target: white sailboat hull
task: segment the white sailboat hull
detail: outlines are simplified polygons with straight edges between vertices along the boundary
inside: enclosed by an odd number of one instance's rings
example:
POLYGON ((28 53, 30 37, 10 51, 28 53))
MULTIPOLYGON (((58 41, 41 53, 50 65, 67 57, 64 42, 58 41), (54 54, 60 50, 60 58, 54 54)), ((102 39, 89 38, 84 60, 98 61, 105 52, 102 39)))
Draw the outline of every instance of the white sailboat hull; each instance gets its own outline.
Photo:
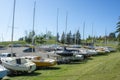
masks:
POLYGON ((34 71, 36 68, 36 67, 35 63, 34 63, 29 60, 22 58, 12 57, 8 57, 10 58, 3 58, 2 61, 2 65, 3 65, 8 69, 14 71, 28 72, 30 72, 30 73, 34 71), (17 60, 18 60, 18 61, 17 62, 17 60))

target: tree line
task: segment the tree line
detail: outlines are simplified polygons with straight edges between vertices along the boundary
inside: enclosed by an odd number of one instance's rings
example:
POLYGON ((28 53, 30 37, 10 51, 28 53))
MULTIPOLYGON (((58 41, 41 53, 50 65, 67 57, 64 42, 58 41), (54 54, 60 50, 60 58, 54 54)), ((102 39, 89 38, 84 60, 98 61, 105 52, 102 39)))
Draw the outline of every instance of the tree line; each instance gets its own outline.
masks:
MULTIPOLYGON (((81 39, 81 35, 79 31, 78 29, 75 33, 72 33, 70 30, 68 33, 64 32, 61 34, 61 38, 59 33, 58 32, 56 36, 52 35, 52 32, 48 31, 46 34, 42 34, 36 35, 34 31, 30 31, 28 34, 26 31, 26 35, 24 37, 20 38, 19 37, 19 41, 24 41, 28 43, 33 43, 42 44, 46 42, 47 40, 51 40, 51 39, 56 41, 57 42, 61 43, 62 44, 81 44, 84 40, 83 40, 81 39)), ((109 41, 117 41, 118 42, 118 46, 117 47, 120 52, 120 17, 119 17, 116 28, 116 31, 109 33, 109 35, 101 36, 91 36, 89 35, 85 40, 86 42, 94 42, 101 41, 105 42, 105 38, 106 39, 109 41)))
POLYGON ((85 40, 81 39, 81 35, 79 31, 78 29, 75 33, 73 33, 70 31, 67 33, 63 32, 60 36, 58 32, 56 36, 52 35, 52 33, 53 32, 49 31, 45 34, 42 34, 42 33, 38 35, 35 34, 35 32, 31 31, 28 33, 26 31, 26 35, 18 40, 20 41, 24 41, 30 44, 32 44, 32 42, 38 44, 42 44, 46 43, 47 40, 53 40, 59 43, 64 44, 80 44, 84 42, 93 43, 97 42, 101 42, 105 43, 105 39, 107 39, 107 41, 117 41, 118 37, 115 32, 111 32, 109 35, 101 36, 91 36, 89 35, 85 40))
POLYGON ((39 44, 43 44, 48 40, 54 40, 59 43, 66 44, 80 44, 81 42, 81 36, 79 30, 75 33, 73 35, 70 30, 70 32, 65 34, 65 32, 62 33, 61 37, 61 39, 59 34, 58 32, 56 36, 52 35, 52 32, 48 31, 46 34, 42 34, 36 35, 34 31, 30 31, 27 35, 27 31, 26 34, 24 37, 20 38, 19 37, 19 41, 24 41, 30 44, 35 43, 39 44))

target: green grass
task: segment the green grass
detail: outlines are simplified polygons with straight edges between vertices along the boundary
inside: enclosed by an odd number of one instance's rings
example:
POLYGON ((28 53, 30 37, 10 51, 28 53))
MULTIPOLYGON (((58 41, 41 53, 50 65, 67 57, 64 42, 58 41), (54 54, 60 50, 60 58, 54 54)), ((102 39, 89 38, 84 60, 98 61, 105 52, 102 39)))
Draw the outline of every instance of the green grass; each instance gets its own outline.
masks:
MULTIPOLYGON (((10 42, 12 41, 8 41, 4 42, 0 42, 0 45, 2 45, 6 46, 12 43, 10 42)), ((27 44, 23 41, 13 41, 14 44, 27 44)))
POLYGON ((94 57, 89 58, 89 59, 79 63, 69 64, 56 65, 54 68, 55 69, 48 69, 36 70, 34 73, 30 74, 25 74, 17 76, 10 77, 10 80, 120 80, 120 53, 118 52, 114 53, 111 53, 107 55, 94 56, 94 57))

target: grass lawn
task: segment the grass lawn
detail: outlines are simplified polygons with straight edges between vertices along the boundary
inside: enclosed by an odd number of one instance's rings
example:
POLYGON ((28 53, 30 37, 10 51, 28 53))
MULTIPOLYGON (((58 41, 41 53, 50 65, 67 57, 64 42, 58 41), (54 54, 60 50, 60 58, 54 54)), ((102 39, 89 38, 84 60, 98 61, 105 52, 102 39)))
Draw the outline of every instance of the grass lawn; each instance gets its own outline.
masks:
POLYGON ((67 64, 57 65, 55 66, 51 69, 46 69, 36 70, 34 73, 30 74, 26 74, 15 76, 10 76, 10 80, 120 80, 120 53, 118 52, 114 52, 116 53, 110 53, 106 55, 102 55, 96 56, 89 58, 88 59, 84 61, 79 63, 67 64))

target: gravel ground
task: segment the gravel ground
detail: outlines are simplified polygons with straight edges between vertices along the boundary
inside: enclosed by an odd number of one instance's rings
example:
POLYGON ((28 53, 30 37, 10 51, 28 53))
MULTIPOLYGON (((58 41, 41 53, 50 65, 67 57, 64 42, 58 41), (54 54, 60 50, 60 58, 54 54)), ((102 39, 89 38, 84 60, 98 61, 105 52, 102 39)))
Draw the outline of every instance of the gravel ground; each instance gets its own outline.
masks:
MULTIPOLYGON (((27 56, 33 56, 31 55, 36 56, 40 56, 44 58, 49 58, 47 57, 52 58, 53 58, 53 54, 54 56, 53 52, 49 52, 41 51, 36 50, 36 52, 26 52, 26 53, 22 51, 25 49, 27 49, 27 47, 14 47, 13 50, 14 53, 16 53, 16 56, 20 57, 27 56)), ((0 53, 5 53, 6 52, 10 53, 11 52, 11 48, 8 48, 4 50, 0 50, 0 53)))

